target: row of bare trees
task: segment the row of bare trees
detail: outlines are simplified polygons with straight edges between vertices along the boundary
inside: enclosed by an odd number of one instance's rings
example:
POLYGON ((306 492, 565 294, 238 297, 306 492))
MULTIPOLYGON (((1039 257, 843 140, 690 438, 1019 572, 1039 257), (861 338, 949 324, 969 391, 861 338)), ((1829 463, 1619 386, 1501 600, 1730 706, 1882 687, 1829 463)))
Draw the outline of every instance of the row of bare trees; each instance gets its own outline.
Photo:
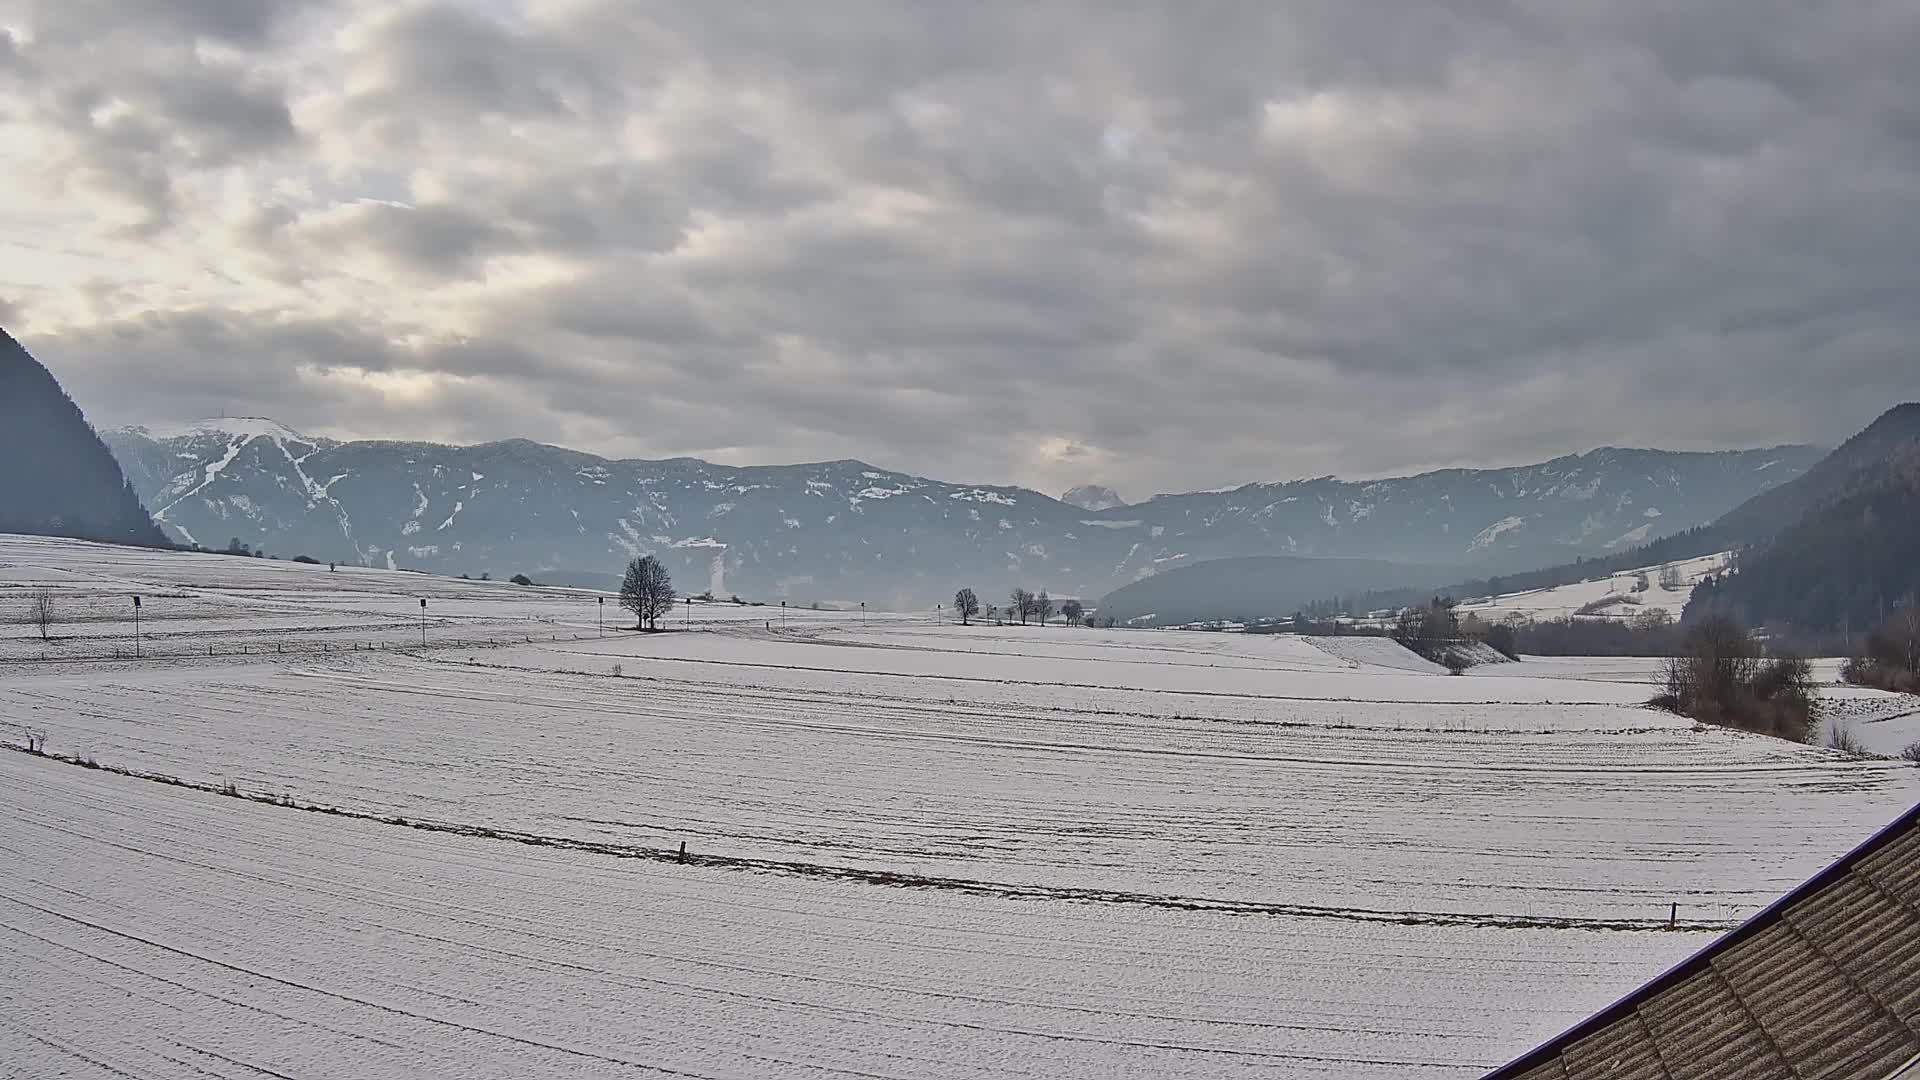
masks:
POLYGON ((1057 610, 1069 625, 1080 625, 1085 621, 1086 613, 1084 607, 1078 599, 1069 599, 1056 606, 1053 600, 1044 589, 1036 594, 1022 587, 1015 587, 1011 592, 1007 607, 1003 610, 992 605, 983 606, 973 588, 963 588, 957 591, 954 598, 954 607, 964 625, 970 625, 974 618, 1017 620, 1025 626, 1031 619, 1045 625, 1057 610))

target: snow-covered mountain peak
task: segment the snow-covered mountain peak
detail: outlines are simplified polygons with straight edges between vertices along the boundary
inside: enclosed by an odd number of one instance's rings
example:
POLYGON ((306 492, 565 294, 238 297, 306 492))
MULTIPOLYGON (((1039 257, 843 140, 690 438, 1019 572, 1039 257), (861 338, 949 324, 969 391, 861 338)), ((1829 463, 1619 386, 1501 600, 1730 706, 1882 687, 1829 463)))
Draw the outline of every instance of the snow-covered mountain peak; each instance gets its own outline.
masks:
POLYGON ((1071 487, 1061 497, 1061 501, 1080 509, 1097 512, 1127 505, 1114 489, 1102 485, 1088 484, 1071 487))
POLYGON ((253 417, 224 417, 203 419, 182 423, 143 425, 120 429, 126 433, 141 435, 154 440, 165 440, 190 437, 221 436, 244 439, 259 437, 317 445, 326 441, 311 438, 269 418, 253 417))

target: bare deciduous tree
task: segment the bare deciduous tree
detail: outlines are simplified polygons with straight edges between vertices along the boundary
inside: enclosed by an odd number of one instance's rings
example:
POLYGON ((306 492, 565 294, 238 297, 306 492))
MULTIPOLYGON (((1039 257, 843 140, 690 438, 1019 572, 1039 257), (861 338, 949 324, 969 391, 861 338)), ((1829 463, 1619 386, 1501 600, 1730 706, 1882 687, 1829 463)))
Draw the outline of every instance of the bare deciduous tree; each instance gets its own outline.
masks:
POLYGON ((981 612, 981 604, 972 588, 962 588, 956 592, 954 599, 954 608, 961 616, 963 625, 970 625, 970 619, 981 612))
POLYGON ((1026 625, 1028 618, 1034 613, 1034 597, 1030 592, 1022 587, 1014 587, 1010 594, 1010 601, 1007 612, 1009 618, 1018 617, 1022 625, 1026 625))
POLYGON ((1085 611, 1080 601, 1076 599, 1069 599, 1062 604, 1060 608, 1061 613, 1068 623, 1073 626, 1078 626, 1083 622, 1085 611))
POLYGON ((51 630, 56 620, 53 598, 50 590, 43 588, 35 593, 29 607, 29 623, 36 627, 43 641, 50 640, 51 630))
POLYGON ((649 555, 630 561, 621 589, 620 606, 636 614, 637 628, 657 629, 658 618, 671 610, 675 597, 668 570, 653 556, 649 555))

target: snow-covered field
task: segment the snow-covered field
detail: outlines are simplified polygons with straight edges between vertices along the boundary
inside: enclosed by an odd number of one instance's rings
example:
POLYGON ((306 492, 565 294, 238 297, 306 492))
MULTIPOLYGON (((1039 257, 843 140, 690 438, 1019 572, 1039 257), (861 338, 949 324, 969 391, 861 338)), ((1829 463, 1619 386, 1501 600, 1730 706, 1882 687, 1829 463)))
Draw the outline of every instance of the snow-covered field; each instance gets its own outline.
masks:
POLYGON ((1786 890, 1920 798, 1920 769, 1690 725, 1639 707, 1657 671, 1642 660, 1537 660, 1453 678, 1389 651, 1287 637, 948 625, 922 616, 799 611, 696 604, 691 633, 600 636, 593 594, 0 536, 0 741, 43 735, 52 758, 0 752, 1 861, 0 962, 0 1060, 24 1076, 867 1076, 1354 1076, 1474 1076, 1638 985, 1786 890), (155 633, 148 660, 115 659, 115 602, 138 591, 155 633), (20 616, 42 585, 75 617, 47 644, 20 616), (428 648, 419 648, 419 596, 429 598, 428 648))
POLYGON ((1571 618, 1591 605, 1605 605, 1590 613, 1591 617, 1625 619, 1660 608, 1677 621, 1699 581, 1724 569, 1729 556, 1726 552, 1667 564, 1677 572, 1679 585, 1670 589, 1660 585, 1662 565, 1623 571, 1589 581, 1466 601, 1458 605, 1461 616, 1471 613, 1493 623, 1515 616, 1538 620, 1571 618), (1645 576, 1649 589, 1636 592, 1640 577, 1645 576))

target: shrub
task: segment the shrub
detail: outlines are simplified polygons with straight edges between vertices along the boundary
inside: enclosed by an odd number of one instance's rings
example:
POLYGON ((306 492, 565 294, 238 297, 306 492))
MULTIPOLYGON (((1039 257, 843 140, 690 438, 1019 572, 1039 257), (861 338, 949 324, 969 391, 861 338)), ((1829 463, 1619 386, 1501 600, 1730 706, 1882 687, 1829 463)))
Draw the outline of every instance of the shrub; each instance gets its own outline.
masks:
POLYGON ((1920 742, 1909 743, 1902 751, 1900 755, 1902 759, 1920 766, 1920 742))
POLYGON ((292 562, 307 565, 319 565, 319 560, 309 556, 302 554, 294 556, 291 560, 292 562))
POLYGON ((521 586, 532 586, 536 584, 531 578, 524 574, 514 574, 509 581, 513 584, 521 586))
POLYGON ((1687 628, 1679 655, 1667 661, 1664 692, 1649 704, 1707 723, 1737 728, 1799 742, 1808 742, 1819 732, 1820 702, 1809 662, 1793 656, 1762 660, 1758 644, 1744 626, 1724 616, 1710 616, 1687 628))
POLYGON ((1843 663, 1840 673, 1842 680, 1850 684, 1901 693, 1920 694, 1920 674, 1885 663, 1871 656, 1855 656, 1843 663))
POLYGON ((1826 733, 1825 746, 1829 749, 1836 750, 1851 756, 1860 757, 1869 756, 1869 752, 1850 726, 1835 723, 1826 733))
POLYGON ((1849 659, 1841 669, 1842 678, 1849 683, 1903 693, 1920 693, 1920 602, 1910 601, 1867 634, 1865 653, 1849 659))

